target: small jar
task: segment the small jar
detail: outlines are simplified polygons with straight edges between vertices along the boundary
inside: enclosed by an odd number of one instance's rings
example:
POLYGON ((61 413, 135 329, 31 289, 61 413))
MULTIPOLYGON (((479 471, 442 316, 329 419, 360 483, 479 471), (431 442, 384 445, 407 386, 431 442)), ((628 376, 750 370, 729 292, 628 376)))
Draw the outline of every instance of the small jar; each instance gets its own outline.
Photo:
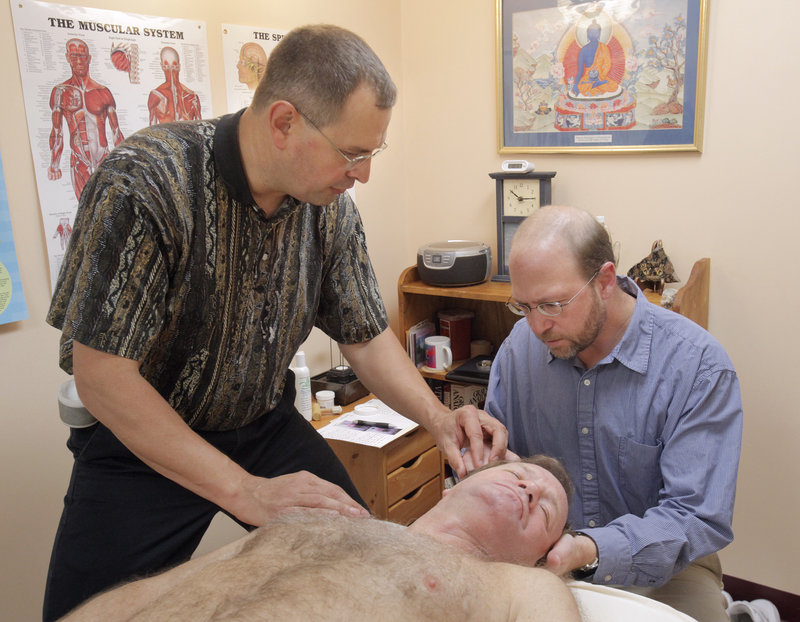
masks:
POLYGON ((374 406, 365 405, 364 403, 359 405, 355 406, 354 410, 356 414, 360 417, 369 417, 377 415, 378 411, 374 406))
POLYGON ((326 410, 324 409, 332 410, 334 406, 335 396, 335 392, 328 390, 320 390, 315 393, 315 396, 320 408, 321 409, 326 410))

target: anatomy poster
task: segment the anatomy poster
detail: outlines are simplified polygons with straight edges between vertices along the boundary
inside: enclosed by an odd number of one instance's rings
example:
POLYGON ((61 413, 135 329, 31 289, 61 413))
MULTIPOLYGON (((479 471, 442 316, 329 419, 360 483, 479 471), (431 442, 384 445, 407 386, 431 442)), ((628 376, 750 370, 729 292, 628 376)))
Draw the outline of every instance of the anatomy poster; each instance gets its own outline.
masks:
POLYGON ((206 27, 204 22, 151 16, 25 0, 14 0, 11 4, 27 119, 45 237, 50 265, 51 286, 55 284, 60 266, 72 229, 78 198, 88 178, 109 151, 126 137, 145 126, 177 120, 212 117, 206 27))
POLYGON ((258 82, 265 71, 267 58, 287 30, 265 29, 248 26, 222 24, 223 51, 227 96, 228 112, 235 112, 249 105, 258 82))
POLYGON ((2 163, 0 161, 0 325, 29 318, 22 289, 10 219, 10 214, 2 163))

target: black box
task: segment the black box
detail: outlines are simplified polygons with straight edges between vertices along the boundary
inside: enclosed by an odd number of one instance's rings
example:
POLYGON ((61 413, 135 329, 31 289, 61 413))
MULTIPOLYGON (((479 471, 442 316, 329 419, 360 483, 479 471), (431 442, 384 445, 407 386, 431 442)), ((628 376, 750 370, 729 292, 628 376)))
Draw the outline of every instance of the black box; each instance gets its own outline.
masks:
POLYGON ((352 372, 348 367, 349 373, 339 368, 335 368, 321 374, 311 377, 311 389, 314 394, 318 391, 323 390, 329 390, 334 392, 335 396, 335 404, 342 406, 347 405, 368 395, 369 391, 364 386, 352 372))

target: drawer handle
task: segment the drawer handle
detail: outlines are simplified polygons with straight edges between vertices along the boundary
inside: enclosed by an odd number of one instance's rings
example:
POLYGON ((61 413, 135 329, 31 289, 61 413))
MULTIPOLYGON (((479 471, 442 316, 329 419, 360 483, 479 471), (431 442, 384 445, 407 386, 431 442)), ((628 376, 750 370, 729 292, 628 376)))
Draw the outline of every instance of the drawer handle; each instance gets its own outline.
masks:
POLYGON ((418 488, 412 491, 405 496, 404 495, 403 500, 408 501, 421 494, 423 490, 424 485, 423 485, 418 488))
POLYGON ((417 465, 422 461, 423 457, 424 456, 420 455, 407 461, 406 463, 402 464, 400 468, 408 469, 412 467, 413 466, 417 465))

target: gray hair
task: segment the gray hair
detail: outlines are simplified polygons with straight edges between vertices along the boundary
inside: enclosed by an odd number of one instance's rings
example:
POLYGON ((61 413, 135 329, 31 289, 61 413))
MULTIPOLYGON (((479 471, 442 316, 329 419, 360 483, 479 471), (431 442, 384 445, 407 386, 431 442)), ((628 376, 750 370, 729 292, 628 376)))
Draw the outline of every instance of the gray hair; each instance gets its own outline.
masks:
POLYGON ((268 59, 266 71, 255 92, 252 105, 255 110, 260 110, 276 101, 287 100, 316 124, 323 127, 337 120, 346 101, 353 91, 362 84, 368 85, 375 93, 377 106, 383 109, 392 108, 396 99, 396 87, 381 61, 362 38, 348 30, 332 25, 311 25, 294 29, 285 35, 271 53, 268 59))

